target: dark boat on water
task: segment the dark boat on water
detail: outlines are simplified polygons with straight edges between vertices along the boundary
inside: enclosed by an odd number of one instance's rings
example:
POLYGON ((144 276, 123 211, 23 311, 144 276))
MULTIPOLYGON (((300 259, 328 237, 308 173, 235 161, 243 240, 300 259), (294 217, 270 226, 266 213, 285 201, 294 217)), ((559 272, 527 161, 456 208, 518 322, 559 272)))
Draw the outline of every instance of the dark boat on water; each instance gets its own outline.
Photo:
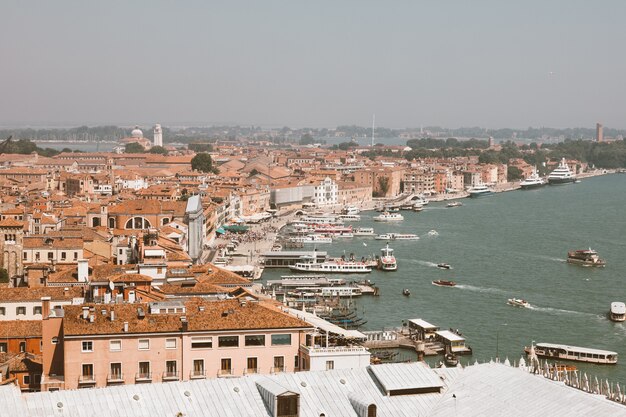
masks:
POLYGON ((442 280, 435 280, 437 281, 432 281, 432 284, 438 286, 440 286, 453 287, 457 285, 456 282, 452 281, 442 280))
POLYGON ((585 250, 577 250, 568 252, 567 262, 583 266, 588 266, 603 267, 607 264, 605 260, 600 259, 596 251, 589 248, 585 250))
POLYGON ((446 353, 444 356, 444 362, 447 367, 454 367, 458 365, 459 361, 456 355, 452 353, 446 353))
POLYGON ((438 268, 443 269, 451 269, 451 266, 449 264, 445 263, 438 263, 437 266, 438 268))

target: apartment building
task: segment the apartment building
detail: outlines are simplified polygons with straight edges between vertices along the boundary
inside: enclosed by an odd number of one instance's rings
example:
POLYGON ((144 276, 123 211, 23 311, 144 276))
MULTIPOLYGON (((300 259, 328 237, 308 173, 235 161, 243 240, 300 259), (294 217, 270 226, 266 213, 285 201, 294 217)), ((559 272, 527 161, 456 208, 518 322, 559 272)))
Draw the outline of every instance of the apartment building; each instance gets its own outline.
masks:
POLYGON ((247 300, 207 301, 195 298, 182 303, 139 303, 118 305, 98 304, 67 307, 50 311, 49 304, 44 303, 43 340, 43 369, 42 390, 108 386, 112 385, 189 380, 251 374, 265 374, 294 371, 300 367, 299 349, 314 326, 284 313, 272 305, 247 300))

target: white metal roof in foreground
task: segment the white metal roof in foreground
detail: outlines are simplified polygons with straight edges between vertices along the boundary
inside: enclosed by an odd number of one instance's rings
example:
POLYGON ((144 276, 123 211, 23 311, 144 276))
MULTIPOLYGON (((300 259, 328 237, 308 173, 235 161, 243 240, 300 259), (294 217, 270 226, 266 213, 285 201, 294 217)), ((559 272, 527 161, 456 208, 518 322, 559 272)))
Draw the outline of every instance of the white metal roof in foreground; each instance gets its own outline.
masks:
POLYGON ((347 338, 360 339, 368 339, 365 335, 359 331, 355 330, 346 330, 315 315, 314 314, 290 308, 285 308, 288 313, 318 328, 330 333, 341 335, 347 338))
MULTIPOLYGON (((323 412, 326 416, 357 417, 367 403, 376 405, 378 417, 522 416, 526 417, 543 416, 626 416, 626 407, 596 395, 592 395, 520 369, 498 364, 483 364, 470 367, 429 370, 445 384, 443 394, 435 393, 387 396, 369 369, 389 367, 385 365, 346 370, 288 373, 265 376, 253 375, 244 377, 121 386, 106 388, 23 394, 13 385, 0 387, 0 415, 27 417, 169 417, 180 415, 187 417, 229 417, 244 416, 267 417, 271 415, 256 384, 262 384, 266 390, 275 394, 285 391, 300 393, 300 417, 318 417, 323 412)), ((421 372, 424 364, 414 363, 395 369, 401 378, 409 379, 414 372, 421 372)))
POLYGON ((410 319, 409 322, 415 324, 415 325, 425 329, 439 329, 439 326, 434 325, 422 319, 410 319))
POLYGON ((440 331, 436 331, 435 333, 441 337, 442 337, 450 341, 463 341, 466 339, 465 338, 459 335, 448 330, 442 330, 440 331))
POLYGON ((444 387, 442 381, 436 373, 425 364, 420 362, 421 367, 414 364, 400 363, 394 364, 390 364, 386 366, 370 366, 371 371, 387 393, 399 390, 405 390, 431 388, 437 388, 444 387))

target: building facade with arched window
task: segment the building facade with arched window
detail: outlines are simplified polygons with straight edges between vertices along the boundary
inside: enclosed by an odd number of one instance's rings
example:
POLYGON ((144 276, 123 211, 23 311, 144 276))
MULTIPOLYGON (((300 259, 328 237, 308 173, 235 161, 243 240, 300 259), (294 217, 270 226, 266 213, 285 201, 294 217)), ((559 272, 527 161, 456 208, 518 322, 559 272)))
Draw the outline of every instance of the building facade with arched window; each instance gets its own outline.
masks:
POLYGON ((106 224, 108 228, 112 229, 139 230, 145 230, 151 228, 157 228, 176 220, 182 222, 185 217, 186 202, 182 201, 133 200, 122 202, 108 208, 106 224))

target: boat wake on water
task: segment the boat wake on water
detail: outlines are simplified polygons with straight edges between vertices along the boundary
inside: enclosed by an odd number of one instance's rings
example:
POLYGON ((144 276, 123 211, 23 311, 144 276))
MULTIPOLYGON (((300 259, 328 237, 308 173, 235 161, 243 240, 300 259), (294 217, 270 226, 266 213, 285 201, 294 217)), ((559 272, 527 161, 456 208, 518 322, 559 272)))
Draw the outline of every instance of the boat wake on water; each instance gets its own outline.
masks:
POLYGON ((438 268, 437 263, 435 263, 427 261, 418 260, 411 259, 406 261, 408 261, 408 262, 430 267, 433 267, 438 268))
POLYGON ((573 315, 589 317, 598 318, 603 318, 600 315, 592 313, 583 312, 564 309, 552 308, 548 307, 530 306, 529 308, 536 311, 550 313, 548 314, 567 315, 573 315))
POLYGON ((488 288, 481 287, 478 287, 470 285, 456 285, 456 288, 458 288, 471 291, 483 293, 500 294, 507 295, 511 293, 497 288, 486 287, 488 288))

